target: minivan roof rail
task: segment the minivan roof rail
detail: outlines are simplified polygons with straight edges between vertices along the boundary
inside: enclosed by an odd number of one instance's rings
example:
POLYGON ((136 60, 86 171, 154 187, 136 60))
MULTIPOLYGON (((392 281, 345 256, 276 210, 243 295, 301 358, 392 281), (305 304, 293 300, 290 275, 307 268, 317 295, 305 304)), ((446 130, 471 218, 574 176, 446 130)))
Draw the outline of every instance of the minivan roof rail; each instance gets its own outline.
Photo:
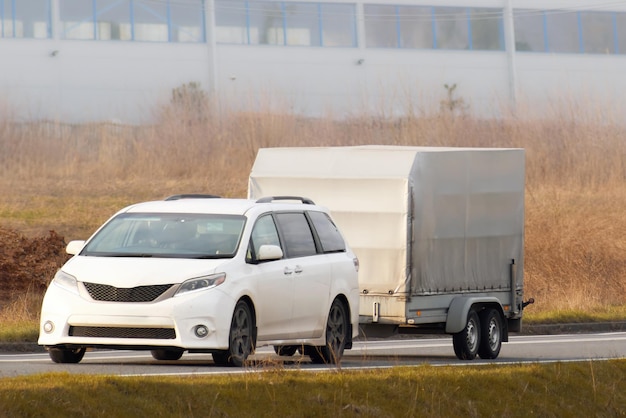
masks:
POLYGON ((221 197, 217 195, 205 194, 179 194, 175 195, 172 195, 163 200, 168 201, 186 199, 198 199, 215 198, 219 198, 221 197))
POLYGON ((315 203, 310 199, 305 197, 293 196, 268 196, 260 198, 255 202, 257 203, 270 203, 274 201, 283 200, 296 200, 300 201, 304 204, 315 205, 315 203))

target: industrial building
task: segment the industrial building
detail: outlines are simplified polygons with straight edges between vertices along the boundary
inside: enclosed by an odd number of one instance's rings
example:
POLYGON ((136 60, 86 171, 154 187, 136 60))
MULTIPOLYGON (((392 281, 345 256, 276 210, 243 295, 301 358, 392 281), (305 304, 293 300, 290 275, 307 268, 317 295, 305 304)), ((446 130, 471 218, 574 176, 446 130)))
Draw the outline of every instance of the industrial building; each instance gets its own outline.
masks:
POLYGON ((169 103, 173 90, 193 82, 223 109, 290 112, 310 116, 343 117, 368 113, 386 116, 437 109, 443 102, 482 117, 500 117, 514 111, 540 114, 559 103, 577 103, 621 110, 626 93, 626 1, 592 0, 389 0, 356 1, 160 0, 0 0, 0 110, 16 120, 51 120, 67 122, 116 121, 135 124, 151 122, 156 107, 169 103))

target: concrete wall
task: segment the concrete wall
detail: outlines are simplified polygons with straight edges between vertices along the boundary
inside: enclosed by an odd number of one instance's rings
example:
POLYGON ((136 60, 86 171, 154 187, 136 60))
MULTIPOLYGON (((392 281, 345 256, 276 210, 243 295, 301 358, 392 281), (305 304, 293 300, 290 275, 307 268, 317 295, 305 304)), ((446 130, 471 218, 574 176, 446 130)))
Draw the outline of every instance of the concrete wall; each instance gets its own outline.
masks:
POLYGON ((440 102, 447 99, 446 85, 456 84, 455 98, 463 99, 470 112, 483 117, 500 116, 515 108, 530 116, 541 116, 562 102, 618 110, 626 108, 626 55, 605 55, 516 53, 514 57, 514 71, 510 68, 507 54, 502 51, 470 51, 363 49, 344 49, 222 45, 218 45, 216 51, 215 85, 222 102, 234 108, 273 107, 313 115, 328 115, 342 116, 367 112, 383 115, 398 115, 410 111, 426 111, 439 109, 440 102))
POLYGON ((190 81, 200 82, 204 87, 209 84, 209 58, 206 44, 182 44, 43 40, 21 39, 2 39, 0 44, 0 102, 19 118, 24 120, 47 119, 75 122, 102 120, 117 120, 127 123, 141 123, 149 120, 156 105, 168 102, 173 88, 190 81))
POLYGON ((430 107, 433 103, 437 106, 447 93, 444 84, 456 84, 460 95, 475 102, 477 107, 490 107, 490 97, 498 95, 504 100, 508 99, 505 53, 392 50, 361 50, 316 48, 285 48, 230 46, 218 46, 218 66, 216 82, 227 100, 245 103, 253 92, 264 98, 269 93, 285 99, 282 105, 313 115, 361 113, 365 111, 383 114, 398 114, 410 107, 430 107))

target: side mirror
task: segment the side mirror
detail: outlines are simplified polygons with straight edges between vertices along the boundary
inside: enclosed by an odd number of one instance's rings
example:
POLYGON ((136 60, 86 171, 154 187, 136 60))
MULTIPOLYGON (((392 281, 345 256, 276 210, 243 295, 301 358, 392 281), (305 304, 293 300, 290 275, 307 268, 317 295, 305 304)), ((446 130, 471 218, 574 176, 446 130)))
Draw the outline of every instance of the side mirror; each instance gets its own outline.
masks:
POLYGON ((75 240, 69 242, 66 247, 66 253, 71 255, 75 255, 79 253, 85 245, 85 241, 83 240, 75 240))
POLYGON ((275 245, 261 245, 258 252, 257 259, 260 261, 277 260, 283 258, 283 251, 279 246, 275 245))

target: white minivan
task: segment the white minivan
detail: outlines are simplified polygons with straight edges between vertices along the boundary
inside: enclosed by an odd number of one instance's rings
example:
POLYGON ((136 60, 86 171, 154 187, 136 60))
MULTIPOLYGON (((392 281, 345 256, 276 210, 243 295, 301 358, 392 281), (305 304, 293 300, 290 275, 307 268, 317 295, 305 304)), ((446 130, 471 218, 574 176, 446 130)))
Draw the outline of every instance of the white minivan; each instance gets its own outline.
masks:
POLYGON ((86 241, 70 241, 66 252, 74 255, 56 274, 48 288, 42 304, 39 344, 45 346, 55 363, 76 363, 81 361, 87 348, 150 350, 154 359, 177 360, 187 351, 193 353, 211 353, 216 365, 242 366, 257 346, 272 345, 278 355, 293 355, 298 349, 317 363, 337 363, 358 333, 359 306, 358 260, 346 243, 326 209, 305 198, 289 196, 268 197, 257 200, 221 198, 209 195, 176 195, 164 200, 136 204, 123 209, 113 216, 86 241))

